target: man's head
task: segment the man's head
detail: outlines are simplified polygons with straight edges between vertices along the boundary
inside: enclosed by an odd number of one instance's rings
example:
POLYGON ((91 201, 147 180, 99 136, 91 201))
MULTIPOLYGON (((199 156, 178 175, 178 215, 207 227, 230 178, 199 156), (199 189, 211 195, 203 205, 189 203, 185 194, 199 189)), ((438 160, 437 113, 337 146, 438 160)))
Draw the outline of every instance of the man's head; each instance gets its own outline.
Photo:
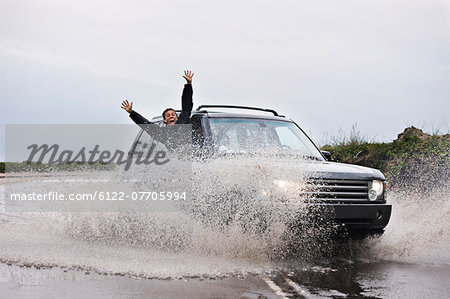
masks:
POLYGON ((177 123, 178 118, 175 110, 171 108, 168 108, 164 110, 162 114, 164 122, 169 125, 173 125, 177 123))

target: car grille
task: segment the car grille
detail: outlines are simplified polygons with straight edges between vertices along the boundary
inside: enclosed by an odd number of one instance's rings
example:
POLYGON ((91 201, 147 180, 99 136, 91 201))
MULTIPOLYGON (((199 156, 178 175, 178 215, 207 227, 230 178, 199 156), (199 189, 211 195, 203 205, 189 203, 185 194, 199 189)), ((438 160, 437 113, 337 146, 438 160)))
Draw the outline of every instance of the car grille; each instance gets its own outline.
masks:
POLYGON ((342 180, 320 179, 309 179, 304 188, 300 194, 305 200, 318 200, 338 202, 368 202, 368 181, 358 180, 342 180))

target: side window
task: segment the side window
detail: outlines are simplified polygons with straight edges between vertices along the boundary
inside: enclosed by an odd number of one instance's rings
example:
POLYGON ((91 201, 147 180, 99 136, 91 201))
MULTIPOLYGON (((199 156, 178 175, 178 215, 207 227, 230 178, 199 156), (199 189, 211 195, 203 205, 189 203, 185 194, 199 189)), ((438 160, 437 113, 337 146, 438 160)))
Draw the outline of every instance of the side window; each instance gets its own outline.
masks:
MULTIPOLYGON (((167 149, 165 145, 154 138, 144 131, 143 130, 139 133, 138 137, 135 142, 134 147, 132 154, 134 155, 141 152, 145 155, 147 155, 153 144, 156 146, 153 148, 154 152, 162 150, 163 151, 167 151, 167 149), (145 149, 144 147, 145 144, 145 149)), ((154 122, 157 124, 161 126, 162 121, 158 122, 154 122)))
POLYGON ((152 144, 153 140, 153 138, 148 134, 144 132, 142 132, 142 133, 137 141, 136 146, 134 150, 134 153, 142 152, 143 150, 143 144, 152 144))

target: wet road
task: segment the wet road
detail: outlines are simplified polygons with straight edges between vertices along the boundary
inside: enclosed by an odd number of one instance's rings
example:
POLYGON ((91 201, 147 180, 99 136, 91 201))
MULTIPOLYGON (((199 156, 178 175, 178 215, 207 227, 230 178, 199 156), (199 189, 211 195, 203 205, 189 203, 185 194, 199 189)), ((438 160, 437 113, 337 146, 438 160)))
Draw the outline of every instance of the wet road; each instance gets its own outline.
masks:
POLYGON ((413 197, 391 196, 395 212, 384 235, 378 239, 343 244, 333 257, 312 259, 303 257, 301 251, 296 258, 290 257, 281 260, 263 258, 268 251, 248 235, 230 230, 223 234, 190 226, 185 222, 180 222, 187 230, 181 230, 182 226, 177 224, 178 217, 158 222, 162 228, 171 228, 167 223, 177 225, 175 230, 153 230, 149 236, 167 237, 158 240, 181 241, 185 232, 195 230, 188 251, 181 247, 175 252, 165 252, 152 247, 134 246, 126 242, 131 232, 124 230, 121 237, 116 230, 109 233, 108 227, 123 227, 131 221, 136 223, 137 232, 150 229, 153 222, 139 223, 140 218, 105 218, 100 215, 75 215, 73 221, 62 220, 57 217, 35 217, 19 214, 0 212, 0 298, 449 298, 450 292, 449 219, 450 203, 446 194, 428 194, 424 205, 424 196, 413 197), (89 239, 93 232, 86 223, 97 229, 103 230, 108 239, 89 239))
POLYGON ((232 275, 220 278, 206 277, 198 277, 171 279, 147 279, 116 275, 104 275, 88 271, 64 270, 58 267, 42 269, 13 265, 0 264, 0 298, 7 298, 124 298, 447 298, 450 293, 450 265, 426 265, 392 262, 381 262, 354 260, 340 260, 327 265, 297 265, 289 263, 290 270, 276 271, 269 273, 254 275, 232 275))

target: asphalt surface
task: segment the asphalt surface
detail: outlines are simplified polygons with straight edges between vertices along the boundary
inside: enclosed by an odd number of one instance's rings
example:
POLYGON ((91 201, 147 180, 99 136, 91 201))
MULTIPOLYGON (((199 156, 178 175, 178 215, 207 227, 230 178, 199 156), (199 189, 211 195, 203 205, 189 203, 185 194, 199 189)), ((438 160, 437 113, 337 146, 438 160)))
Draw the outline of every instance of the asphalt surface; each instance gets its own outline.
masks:
POLYGON ((262 274, 234 275, 227 277, 198 277, 171 279, 149 279, 118 275, 105 275, 87 271, 65 270, 57 267, 45 268, 26 267, 13 264, 0 263, 0 298, 447 298, 450 293, 450 265, 425 265, 384 261, 380 262, 355 260, 334 260, 321 265, 296 264, 295 260, 283 262, 285 270, 262 274))

